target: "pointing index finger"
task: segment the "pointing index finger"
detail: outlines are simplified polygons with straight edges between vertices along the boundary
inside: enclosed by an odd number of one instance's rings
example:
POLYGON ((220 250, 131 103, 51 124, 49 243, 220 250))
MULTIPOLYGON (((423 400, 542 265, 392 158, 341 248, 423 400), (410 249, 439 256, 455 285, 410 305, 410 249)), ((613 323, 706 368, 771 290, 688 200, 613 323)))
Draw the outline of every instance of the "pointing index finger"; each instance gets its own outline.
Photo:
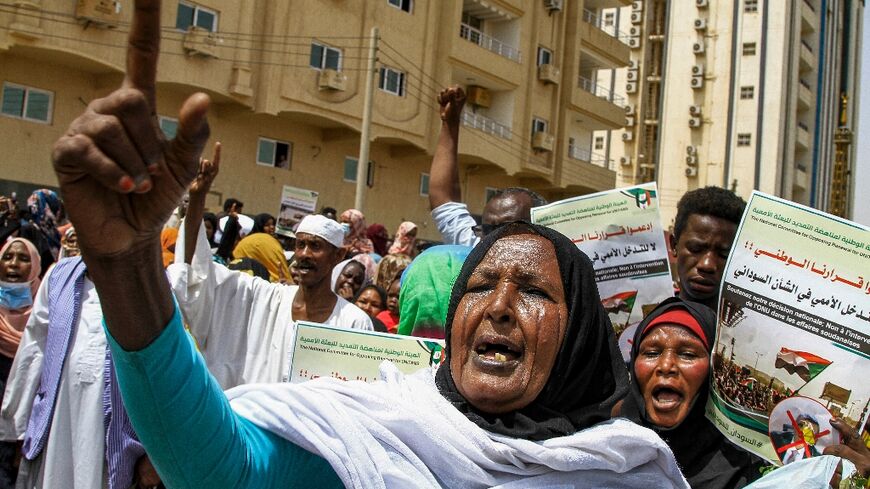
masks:
POLYGON ((156 110, 155 95, 156 73, 160 41, 160 0, 136 0, 130 34, 128 38, 128 45, 126 63, 126 74, 124 82, 125 87, 135 88, 143 92, 147 99, 152 110, 156 110))

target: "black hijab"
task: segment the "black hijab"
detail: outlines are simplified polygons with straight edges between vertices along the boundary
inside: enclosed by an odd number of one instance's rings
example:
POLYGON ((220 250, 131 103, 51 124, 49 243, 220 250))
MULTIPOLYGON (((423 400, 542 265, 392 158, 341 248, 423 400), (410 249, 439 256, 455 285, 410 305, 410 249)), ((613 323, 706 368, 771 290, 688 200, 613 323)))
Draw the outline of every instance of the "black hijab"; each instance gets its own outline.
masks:
POLYGON ((485 237, 469 254, 453 287, 446 323, 447 355, 436 376, 436 383, 441 394, 472 421, 487 431, 522 439, 541 440, 568 435, 597 423, 610 419, 611 408, 626 395, 628 388, 628 377, 608 316, 601 305, 591 262, 567 237, 551 229, 523 222, 517 222, 499 228, 485 237), (450 368, 450 348, 452 324, 457 307, 465 292, 469 277, 496 241, 504 237, 519 234, 533 234, 541 236, 553 244, 567 303, 568 317, 565 336, 546 384, 536 399, 520 410, 504 414, 490 414, 479 411, 462 396, 455 385, 450 368))
POLYGON ((275 218, 271 215, 267 213, 262 213, 257 215, 253 218, 254 224, 250 234, 259 233, 265 233, 265 227, 270 219, 275 223, 275 218))
POLYGON ((674 297, 664 301, 641 321, 633 339, 629 369, 632 377, 629 394, 621 408, 621 416, 626 417, 638 424, 654 430, 670 447, 685 477, 692 488, 726 489, 742 487, 761 477, 759 469, 767 464, 762 459, 730 443, 705 416, 705 407, 709 392, 709 378, 702 386, 685 420, 674 428, 662 428, 654 425, 647 419, 643 394, 636 378, 634 367, 641 341, 649 331, 644 331, 652 321, 666 312, 676 309, 684 309, 697 320, 706 337, 708 356, 712 351, 716 330, 716 313, 708 307, 699 303, 687 301, 674 297))

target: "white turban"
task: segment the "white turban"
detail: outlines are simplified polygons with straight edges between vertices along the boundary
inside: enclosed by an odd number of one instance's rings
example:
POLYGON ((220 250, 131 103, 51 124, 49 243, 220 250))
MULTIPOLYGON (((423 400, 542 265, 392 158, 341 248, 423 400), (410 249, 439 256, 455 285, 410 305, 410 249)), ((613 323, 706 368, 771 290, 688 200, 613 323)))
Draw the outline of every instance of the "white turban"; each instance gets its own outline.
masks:
POLYGON ((307 215, 300 223, 296 230, 296 234, 305 233, 320 237, 328 242, 337 248, 341 248, 344 244, 345 231, 341 224, 333 220, 321 215, 307 215))

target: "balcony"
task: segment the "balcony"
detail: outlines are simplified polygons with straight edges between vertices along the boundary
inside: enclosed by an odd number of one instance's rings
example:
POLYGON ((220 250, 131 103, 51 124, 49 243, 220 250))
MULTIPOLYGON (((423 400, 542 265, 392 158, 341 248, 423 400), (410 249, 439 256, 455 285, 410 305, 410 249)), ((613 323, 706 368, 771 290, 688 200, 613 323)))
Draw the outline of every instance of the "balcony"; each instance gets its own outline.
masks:
POLYGON ((602 156, 599 165, 583 159, 584 156, 594 160, 593 154, 579 148, 569 147, 568 152, 569 158, 563 159, 561 163, 561 175, 559 183, 564 189, 577 193, 587 193, 613 189, 616 185, 616 172, 608 168, 602 156), (580 158, 573 157, 580 156, 580 158))
POLYGON ((805 165, 796 162, 795 167, 793 185, 796 188, 800 190, 806 190, 808 186, 809 178, 806 167, 805 165))
POLYGON ((588 149, 569 145, 568 148, 568 158, 575 160, 580 161, 611 170, 614 170, 614 165, 612 160, 608 160, 605 156, 594 152, 588 149))
POLYGON ((606 64, 605 68, 618 68, 629 65, 631 51, 627 44, 628 36, 620 31, 614 26, 605 26, 598 16, 590 10, 584 10, 582 17, 583 21, 578 24, 578 35, 581 41, 582 48, 592 54, 606 64))
POLYGON ((799 81, 798 93, 798 97, 799 111, 808 110, 812 108, 813 104, 813 93, 810 84, 805 80, 802 77, 799 81))
POLYGON ((801 33, 813 32, 817 30, 818 22, 817 14, 815 8, 809 0, 803 0, 803 3, 800 9, 802 22, 801 25, 801 33))
POLYGON ((590 79, 580 76, 578 80, 577 89, 572 91, 571 104, 571 109, 582 113, 590 119, 590 129, 619 129, 624 127, 625 119, 624 109, 626 102, 622 96, 615 94, 605 87, 596 84, 590 79))
POLYGON ((797 122, 797 128, 796 141, 798 148, 807 151, 810 149, 810 138, 809 129, 807 125, 802 122, 797 122))
POLYGON ((476 114, 466 110, 462 115, 462 122, 464 126, 478 130, 507 140, 511 140, 512 136, 510 127, 495 121, 482 115, 476 114))
POLYGON ((812 70, 814 69, 816 63, 816 59, 813 53, 813 49, 811 45, 805 40, 801 40, 800 55, 800 71, 802 72, 812 70))
POLYGON ((460 27, 460 36, 461 38, 473 43, 501 56, 521 64, 521 54, 518 49, 508 45, 497 39, 484 33, 477 29, 466 24, 462 23, 460 27))

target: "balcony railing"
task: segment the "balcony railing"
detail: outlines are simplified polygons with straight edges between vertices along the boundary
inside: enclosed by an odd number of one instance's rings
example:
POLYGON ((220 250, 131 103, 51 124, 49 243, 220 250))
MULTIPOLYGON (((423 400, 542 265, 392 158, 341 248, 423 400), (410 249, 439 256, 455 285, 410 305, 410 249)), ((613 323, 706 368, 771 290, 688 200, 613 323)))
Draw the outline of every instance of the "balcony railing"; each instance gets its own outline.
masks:
POLYGON ((521 54, 519 50, 500 41, 484 33, 479 30, 464 23, 460 25, 460 37, 502 56, 517 62, 521 62, 521 54))
POLYGON ((624 97, 616 94, 604 87, 596 84, 592 81, 582 76, 578 77, 578 87, 592 94, 608 101, 620 107, 624 108, 626 104, 624 97))
POLYGON ((597 14, 590 10, 584 8, 582 17, 583 21, 592 25, 606 34, 616 38, 624 43, 628 44, 629 35, 623 32, 618 30, 615 21, 609 25, 606 25, 597 14))
POLYGON ((510 127, 495 121, 482 115, 476 114, 466 110, 462 115, 462 121, 464 125, 505 139, 510 140, 512 135, 510 127))
POLYGON ((603 155, 595 153, 588 149, 575 146, 569 146, 568 150, 569 156, 572 159, 587 162, 591 164, 612 170, 613 168, 613 161, 608 159, 603 155))

